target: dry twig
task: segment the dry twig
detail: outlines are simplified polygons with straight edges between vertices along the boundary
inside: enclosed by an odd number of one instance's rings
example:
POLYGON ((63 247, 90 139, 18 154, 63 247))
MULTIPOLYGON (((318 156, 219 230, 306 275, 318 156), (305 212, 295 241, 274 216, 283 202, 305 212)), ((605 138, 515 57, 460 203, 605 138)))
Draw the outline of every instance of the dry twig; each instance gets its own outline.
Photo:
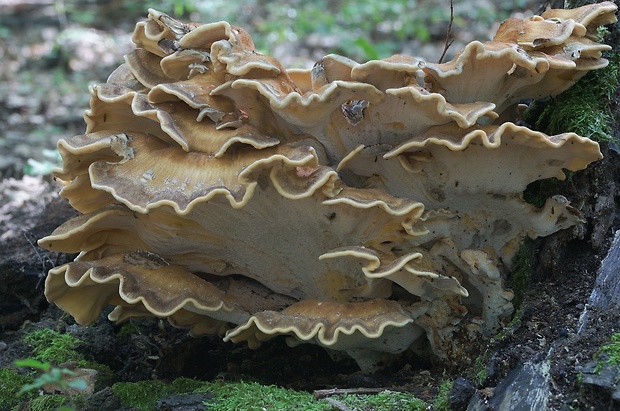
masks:
POLYGON ((438 64, 442 63, 443 60, 447 52, 447 51, 454 41, 454 38, 452 32, 452 27, 454 19, 454 15, 453 0, 450 0, 450 19, 447 31, 445 44, 444 49, 439 59, 438 64))
POLYGON ((30 232, 25 230, 24 229, 23 234, 25 238, 32 248, 36 256, 40 262, 42 266, 42 271, 38 275, 39 280, 38 281, 35 288, 38 289, 42 279, 46 277, 47 266, 46 262, 51 263, 51 260, 46 255, 45 260, 42 256, 38 251, 34 243, 30 240, 29 236, 30 232))
POLYGON ((336 395, 355 394, 378 394, 382 392, 387 391, 401 392, 402 390, 391 388, 361 388, 341 389, 335 388, 333 389, 316 390, 312 392, 316 400, 317 399, 322 399, 327 397, 336 395))

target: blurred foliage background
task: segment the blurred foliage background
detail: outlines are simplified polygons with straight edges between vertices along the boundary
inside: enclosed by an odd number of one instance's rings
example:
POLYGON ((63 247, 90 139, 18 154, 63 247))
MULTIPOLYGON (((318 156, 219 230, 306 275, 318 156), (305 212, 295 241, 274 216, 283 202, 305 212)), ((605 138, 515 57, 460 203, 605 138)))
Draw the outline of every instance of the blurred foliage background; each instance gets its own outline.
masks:
MULTIPOLYGON (((54 148, 57 139, 83 132, 82 112, 89 104, 88 84, 105 81, 109 73, 123 61, 123 55, 132 50, 131 33, 136 22, 146 18, 148 8, 152 7, 183 20, 206 22, 225 20, 244 28, 252 35, 259 51, 276 57, 287 67, 309 67, 327 53, 341 54, 358 61, 388 57, 396 53, 413 55, 437 62, 444 47, 450 16, 450 0, 240 0, 162 0, 155 2, 143 0, 0 0, 0 142, 0 177, 46 173, 57 160, 54 148)), ((448 60, 470 40, 489 40, 501 21, 512 15, 530 15, 538 12, 542 2, 530 0, 454 0, 454 18, 452 28, 455 40, 447 55, 448 60)))

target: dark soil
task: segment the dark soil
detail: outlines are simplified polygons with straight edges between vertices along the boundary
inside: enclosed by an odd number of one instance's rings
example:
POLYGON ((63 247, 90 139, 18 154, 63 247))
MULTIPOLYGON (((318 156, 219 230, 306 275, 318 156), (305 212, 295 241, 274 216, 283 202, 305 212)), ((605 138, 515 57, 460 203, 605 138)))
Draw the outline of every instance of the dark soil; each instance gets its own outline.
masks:
MULTIPOLYGON (((620 406, 612 400, 610 390, 580 384, 580 371, 620 327, 620 311, 617 305, 591 314, 587 327, 579 333, 579 321, 592 291, 601 260, 605 257, 614 234, 620 227, 620 154, 603 144, 604 159, 574 176, 558 188, 584 215, 584 225, 536 241, 537 258, 535 271, 522 304, 504 335, 473 349, 481 354, 479 363, 442 363, 405 354, 384 370, 373 374, 362 373, 351 360, 333 361, 323 349, 309 345, 289 349, 281 339, 269 341, 256 351, 215 338, 193 338, 161 321, 132 321, 133 333, 124 333, 121 325, 111 324, 104 316, 92 327, 78 327, 69 316, 47 303, 43 295, 43 281, 48 269, 70 260, 75 256, 51 253, 38 247, 35 242, 76 213, 57 194, 58 186, 47 178, 23 177, 23 168, 29 158, 44 161, 40 149, 52 146, 58 138, 80 132, 83 127, 79 112, 88 104, 84 90, 61 90, 54 86, 54 72, 36 77, 33 73, 42 72, 47 60, 41 60, 34 46, 45 44, 45 28, 56 27, 54 17, 25 5, 9 9, 29 24, 41 26, 42 30, 30 31, 11 26, 31 48, 28 55, 20 54, 7 38, 1 38, 4 69, 0 75, 0 125, 4 138, 0 140, 0 294, 0 368, 10 366, 14 360, 31 356, 31 348, 20 339, 27 330, 48 328, 71 333, 83 342, 78 348, 84 355, 113 369, 114 378, 98 384, 88 409, 121 409, 108 387, 113 381, 172 380, 181 376, 210 380, 217 377, 236 379, 241 377, 300 390, 331 388, 381 387, 409 391, 424 400, 432 401, 444 379, 457 380, 452 395, 452 409, 464 409, 473 395, 492 397, 494 388, 522 363, 550 358, 551 395, 549 409, 605 410, 620 406), (26 66, 32 68, 31 83, 22 83, 26 66), (14 54, 11 65, 5 58, 14 54), (487 375, 479 381, 480 370, 487 375)), ((102 68, 95 59, 91 68, 64 72, 63 84, 93 80, 101 81, 116 63, 102 68)), ((43 55, 70 64, 72 55, 65 51, 57 55, 48 53, 43 55)), ((617 94, 612 106, 618 119, 617 94)), ((124 45, 113 51, 114 55, 122 55, 124 45)), ((123 28, 131 31, 132 21, 123 28)))
POLYGON ((604 160, 575 175, 570 184, 565 184, 563 192, 574 204, 578 204, 587 221, 585 225, 538 240, 538 259, 530 290, 518 314, 520 320, 492 350, 488 367, 489 373, 483 384, 493 386, 511 370, 524 361, 543 357, 550 351, 553 400, 550 405, 558 409, 564 404, 580 409, 608 409, 610 399, 598 394, 579 392, 577 367, 592 359, 599 348, 609 340, 611 334, 620 331, 620 310, 617 306, 603 312, 592 312, 590 325, 578 334, 579 321, 592 291, 600 263, 607 253, 611 238, 620 225, 618 217, 620 170, 619 166, 620 154, 603 146, 604 160))

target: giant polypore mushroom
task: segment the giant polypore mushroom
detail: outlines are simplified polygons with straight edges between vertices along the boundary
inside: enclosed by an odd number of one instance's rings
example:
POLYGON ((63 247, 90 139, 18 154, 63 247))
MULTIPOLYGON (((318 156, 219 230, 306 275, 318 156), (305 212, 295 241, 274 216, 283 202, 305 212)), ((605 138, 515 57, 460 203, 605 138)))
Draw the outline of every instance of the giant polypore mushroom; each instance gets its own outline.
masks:
POLYGON ((505 21, 492 42, 472 42, 451 61, 437 65, 402 55, 360 64, 344 57, 329 54, 308 70, 286 70, 276 59, 257 53, 247 32, 228 23, 184 24, 152 9, 146 22, 138 23, 133 37, 137 47, 105 83, 93 86, 86 133, 58 142, 64 164, 53 173, 65 185, 61 192, 82 215, 65 223, 38 243, 49 250, 80 253, 75 261, 50 270, 46 283, 46 297, 84 324, 92 324, 107 305, 116 306, 108 317, 115 321, 147 316, 166 318, 174 325, 189 328, 193 335, 220 334, 232 342, 247 341, 253 347, 282 334, 292 344, 310 342, 350 355, 365 369, 373 368, 382 357, 414 347, 446 357, 454 347, 452 336, 462 328, 490 335, 512 311, 512 293, 504 286, 516 249, 525 237, 545 236, 581 222, 580 214, 563 196, 554 196, 541 209, 525 202, 522 195, 528 183, 550 177, 564 178, 564 170, 580 170, 601 157, 597 143, 572 133, 550 136, 516 125, 514 105, 525 99, 554 95, 571 86, 584 72, 606 65, 600 52, 609 48, 591 39, 598 26, 615 21, 613 2, 548 12, 541 16, 505 21))

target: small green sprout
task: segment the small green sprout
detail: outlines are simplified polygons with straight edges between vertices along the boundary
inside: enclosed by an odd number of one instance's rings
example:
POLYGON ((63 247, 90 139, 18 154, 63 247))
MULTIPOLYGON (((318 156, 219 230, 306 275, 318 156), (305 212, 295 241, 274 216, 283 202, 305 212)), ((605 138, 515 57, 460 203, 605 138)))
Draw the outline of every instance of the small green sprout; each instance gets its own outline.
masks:
POLYGON ((439 392, 435 398, 433 405, 435 410, 440 411, 449 411, 450 409, 449 400, 448 396, 453 386, 453 381, 449 380, 444 380, 441 384, 439 388, 439 392))
POLYGON ((74 376, 77 374, 68 369, 54 366, 47 362, 43 362, 33 359, 25 359, 15 361, 15 365, 22 367, 27 367, 34 368, 42 373, 35 379, 33 383, 23 385, 17 394, 20 395, 39 389, 46 385, 52 385, 58 388, 61 392, 66 393, 69 389, 82 390, 86 389, 87 385, 85 381, 80 379, 72 380, 67 380, 66 376, 74 376))
POLYGON ((37 397, 32 401, 36 401, 39 406, 46 407, 44 404, 52 403, 58 405, 59 402, 63 403, 57 407, 57 411, 72 411, 75 409, 72 396, 72 391, 81 391, 87 389, 87 382, 81 379, 71 379, 78 374, 66 368, 54 366, 47 362, 42 362, 31 358, 15 361, 15 365, 19 367, 28 367, 39 371, 40 375, 35 378, 33 382, 24 384, 16 395, 21 396, 30 393, 34 393, 47 386, 55 387, 63 395, 51 395, 49 399, 37 397), (65 402, 59 397, 65 397, 65 402), (69 407, 63 405, 68 402, 69 407))

